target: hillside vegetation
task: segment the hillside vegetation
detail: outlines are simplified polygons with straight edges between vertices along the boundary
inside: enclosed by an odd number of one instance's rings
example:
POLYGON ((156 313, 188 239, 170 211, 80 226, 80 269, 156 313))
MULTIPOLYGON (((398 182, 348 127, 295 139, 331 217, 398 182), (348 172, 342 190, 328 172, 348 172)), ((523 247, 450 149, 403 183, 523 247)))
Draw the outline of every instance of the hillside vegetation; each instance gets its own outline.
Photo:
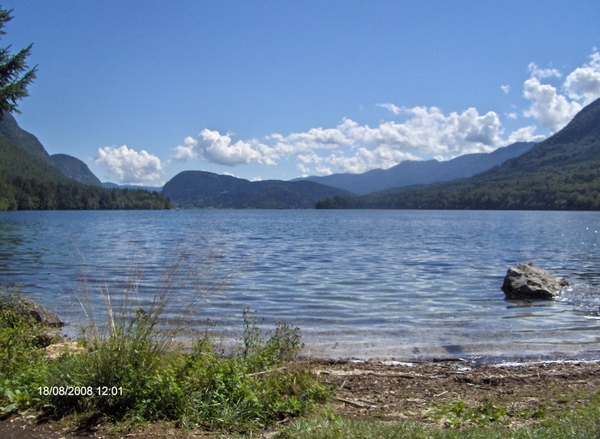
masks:
POLYGON ((74 157, 64 154, 55 154, 51 156, 53 165, 61 171, 61 173, 71 180, 77 182, 84 184, 98 186, 102 186, 101 181, 92 173, 84 162, 74 157))
MULTIPOLYGON (((61 210, 102 209, 164 209, 172 207, 170 201, 158 194, 140 190, 104 189, 98 186, 93 186, 76 182, 66 176, 54 164, 53 159, 35 136, 21 129, 11 114, 5 113, 0 123, 0 210, 42 210, 57 209, 61 210)), ((72 157, 66 156, 57 159, 66 163, 65 171, 68 176, 71 171, 78 170, 76 177, 92 178, 81 170, 81 164, 87 169, 84 163, 72 157)))
POLYGON ((174 204, 182 207, 205 208, 224 208, 237 209, 254 208, 287 209, 314 208, 316 202, 321 199, 338 195, 350 195, 350 192, 308 181, 297 181, 293 182, 274 180, 252 182, 243 179, 201 171, 183 171, 163 186, 162 194, 170 199, 174 204))
POLYGON ((504 209, 527 210, 600 210, 600 99, 585 108, 563 129, 548 139, 538 144, 522 155, 471 178, 426 186, 396 189, 361 197, 334 197, 319 202, 316 208, 434 209, 504 209))

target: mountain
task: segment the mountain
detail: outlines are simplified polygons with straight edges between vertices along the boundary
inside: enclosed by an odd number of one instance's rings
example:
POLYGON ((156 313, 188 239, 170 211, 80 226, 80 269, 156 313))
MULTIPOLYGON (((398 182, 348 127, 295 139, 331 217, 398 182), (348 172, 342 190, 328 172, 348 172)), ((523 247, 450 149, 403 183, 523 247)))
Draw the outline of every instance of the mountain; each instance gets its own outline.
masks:
POLYGON ((309 181, 297 181, 293 182, 274 180, 252 182, 243 179, 201 171, 184 171, 174 177, 163 186, 162 195, 167 197, 176 205, 184 207, 209 208, 270 208, 274 209, 313 208, 318 200, 337 195, 353 195, 350 192, 309 181))
POLYGON ((9 113, 4 113, 0 122, 0 134, 14 145, 45 163, 52 165, 52 160, 41 143, 39 141, 34 135, 20 128, 13 116, 9 113))
POLYGON ((489 170, 469 178, 419 187, 402 188, 359 197, 341 197, 331 198, 318 203, 317 208, 387 208, 410 209, 508 209, 531 210, 600 210, 600 98, 581 110, 566 127, 521 155, 489 170))
MULTIPOLYGON (((97 209, 167 209, 172 207, 171 203, 159 194, 138 190, 105 189, 99 186, 79 183, 68 179, 54 164, 53 158, 49 155, 36 137, 20 128, 11 114, 5 113, 0 123, 0 210, 97 209)), ((86 165, 72 157, 59 155, 57 162, 60 166, 67 162, 66 173, 71 178, 71 168, 78 168, 82 165, 89 172, 86 165)))
POLYGON ((448 161, 440 162, 436 160, 418 161, 404 161, 397 165, 386 170, 378 169, 372 170, 362 174, 350 174, 346 173, 320 177, 313 176, 302 179, 340 188, 362 195, 391 188, 421 184, 428 184, 461 178, 470 177, 502 163, 509 159, 516 157, 531 149, 535 143, 531 142, 518 142, 505 147, 499 148, 490 153, 481 153, 467 154, 448 161))
POLYGON ((55 168, 50 157, 38 139, 33 135, 21 129, 14 118, 10 113, 4 113, 0 122, 0 179, 11 179, 17 177, 26 178, 33 178, 43 181, 66 181, 66 179, 59 170, 55 168))
POLYGON ((55 154, 51 156, 52 162, 56 168, 57 168, 68 178, 73 181, 88 185, 101 186, 100 180, 92 173, 84 162, 74 157, 64 154, 55 154))

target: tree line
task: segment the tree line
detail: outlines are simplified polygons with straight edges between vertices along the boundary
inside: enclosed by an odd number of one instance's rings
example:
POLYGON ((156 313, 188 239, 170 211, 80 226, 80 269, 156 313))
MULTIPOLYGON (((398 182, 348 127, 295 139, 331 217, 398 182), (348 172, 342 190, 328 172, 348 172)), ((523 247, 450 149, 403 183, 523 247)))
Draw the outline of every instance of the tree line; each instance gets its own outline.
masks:
POLYGON ((445 183, 387 191, 360 197, 338 196, 321 201, 316 205, 316 209, 462 209, 485 210, 600 210, 600 160, 563 167, 549 167, 542 172, 533 173, 520 173, 512 176, 498 175, 491 178, 473 178, 445 183))
POLYGON ((110 189, 67 181, 43 181, 31 178, 24 178, 20 176, 14 176, 0 180, 0 210, 4 211, 15 210, 86 210, 149 209, 171 209, 172 205, 169 200, 158 193, 139 189, 110 189))

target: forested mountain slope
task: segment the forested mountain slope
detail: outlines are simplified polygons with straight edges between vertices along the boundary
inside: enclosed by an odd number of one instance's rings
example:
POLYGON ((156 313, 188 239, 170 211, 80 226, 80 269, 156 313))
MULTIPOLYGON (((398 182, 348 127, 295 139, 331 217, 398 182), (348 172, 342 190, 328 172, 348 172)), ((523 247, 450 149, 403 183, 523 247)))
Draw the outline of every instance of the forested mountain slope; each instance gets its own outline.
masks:
POLYGON ((337 195, 350 195, 350 192, 309 181, 287 181, 271 180, 251 182, 247 180, 225 175, 220 175, 202 171, 184 171, 174 177, 163 187, 162 194, 168 197, 176 205, 183 207, 208 208, 271 208, 280 209, 313 208, 318 200, 337 195))
POLYGON ((470 178, 426 186, 392 190, 361 197, 337 197, 324 200, 317 204, 317 208, 377 208, 400 209, 512 209, 535 210, 600 210, 600 103, 599 99, 582 109, 565 128, 520 156, 507 161, 501 165, 470 178))

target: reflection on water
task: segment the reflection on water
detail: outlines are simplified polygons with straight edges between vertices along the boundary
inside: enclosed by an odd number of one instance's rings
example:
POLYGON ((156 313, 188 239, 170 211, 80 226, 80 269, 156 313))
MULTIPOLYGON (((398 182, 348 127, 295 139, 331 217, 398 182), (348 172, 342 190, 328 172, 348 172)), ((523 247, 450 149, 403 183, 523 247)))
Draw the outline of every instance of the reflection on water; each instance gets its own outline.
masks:
MULTIPOLYGON (((312 354, 336 357, 393 357, 403 359, 441 357, 494 357, 599 356, 600 256, 597 248, 600 214, 587 212, 298 211, 249 211, 91 212, 16 212, 0 214, 0 282, 22 283, 27 294, 52 309, 69 322, 73 332, 85 319, 79 299, 86 286, 93 292, 107 285, 120 292, 134 279, 139 289, 140 307, 147 307, 183 245, 198 259, 185 270, 203 274, 182 280, 165 317, 183 318, 189 327, 203 329, 208 318, 226 337, 241 329, 241 311, 250 305, 268 326, 281 319, 300 327, 312 354), (507 302, 500 288, 508 267, 529 260, 557 275, 566 276, 572 285, 555 302, 507 302), (193 291, 208 290, 233 272, 235 276, 190 308, 193 291)), ((92 293, 92 304, 100 317, 105 306, 103 299, 92 293)))

